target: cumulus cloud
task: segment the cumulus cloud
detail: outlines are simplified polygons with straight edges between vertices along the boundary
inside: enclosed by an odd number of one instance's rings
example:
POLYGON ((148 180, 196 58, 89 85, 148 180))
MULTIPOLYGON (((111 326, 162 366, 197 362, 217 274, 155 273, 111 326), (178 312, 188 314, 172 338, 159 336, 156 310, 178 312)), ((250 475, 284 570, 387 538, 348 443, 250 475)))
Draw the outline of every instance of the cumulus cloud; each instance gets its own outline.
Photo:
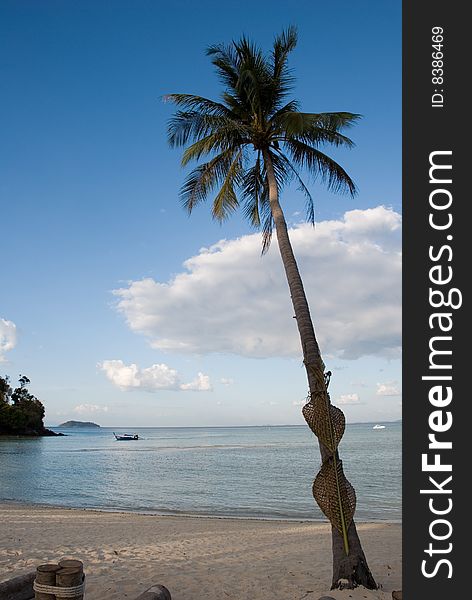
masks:
MULTIPOLYGON (((132 331, 148 336, 152 347, 160 350, 187 353, 230 353, 251 357, 300 356, 300 344, 282 264, 275 239, 267 255, 260 257, 261 239, 258 233, 231 240, 222 240, 185 261, 183 271, 166 283, 149 278, 130 282, 128 286, 114 291, 117 298, 117 308, 124 316, 132 331)), ((348 211, 342 219, 318 223, 315 228, 307 224, 300 224, 290 229, 290 235, 305 286, 321 348, 324 354, 352 360, 367 355, 398 356, 401 342, 401 216, 393 210, 380 206, 372 209, 348 211)))
POLYGON ((125 365, 122 360, 106 360, 98 365, 105 373, 110 381, 122 389, 126 389, 141 388, 148 391, 153 391, 161 389, 178 389, 178 375, 176 370, 170 368, 165 364, 154 364, 150 367, 141 369, 135 364, 125 365))
POLYGON ((351 393, 353 394, 348 394, 340 395, 337 401, 337 404, 342 405, 348 405, 359 404, 360 402, 359 395, 356 393, 351 393))
POLYGON ((0 362, 5 362, 5 353, 11 350, 16 346, 17 338, 17 332, 15 323, 6 319, 0 318, 0 362))
POLYGON ((199 372, 195 380, 189 383, 183 384, 180 385, 180 389, 186 391, 210 391, 212 388, 209 376, 203 374, 203 373, 199 372))
POLYGON ((103 406, 92 404, 85 403, 77 406, 73 409, 75 413, 84 414, 102 412, 108 412, 108 406, 103 406))
POLYGON ((390 382, 386 383, 377 383, 377 387, 376 394, 378 396, 399 396, 401 393, 396 382, 390 382))
POLYGON ((106 375, 111 382, 122 390, 127 390, 140 389, 146 391, 153 392, 163 390, 202 391, 208 391, 212 389, 209 376, 199 372, 195 380, 189 383, 181 383, 177 370, 171 368, 164 363, 151 365, 151 367, 141 369, 134 363, 127 365, 121 360, 106 360, 96 366, 107 374, 106 375))

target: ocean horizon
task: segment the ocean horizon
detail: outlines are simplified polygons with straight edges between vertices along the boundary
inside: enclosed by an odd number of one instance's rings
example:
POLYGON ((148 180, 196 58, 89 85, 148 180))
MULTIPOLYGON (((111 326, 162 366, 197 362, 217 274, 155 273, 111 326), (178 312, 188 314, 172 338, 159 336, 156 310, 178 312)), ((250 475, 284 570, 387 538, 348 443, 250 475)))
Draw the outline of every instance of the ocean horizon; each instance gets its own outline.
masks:
MULTIPOLYGON (((223 427, 103 427, 91 429, 52 429, 66 433, 66 437, 22 438, 0 437, 0 499, 4 501, 112 511, 214 517, 295 520, 326 520, 311 496, 311 485, 321 465, 317 441, 306 425, 256 425, 223 427), (139 433, 139 441, 117 442, 112 433, 139 433)), ((345 472, 357 492, 356 521, 401 522, 401 422, 376 422, 386 427, 381 430, 373 430, 374 423, 349 423, 339 449, 345 472)))
MULTIPOLYGON (((280 427, 306 427, 302 424, 277 424, 233 425, 191 426, 174 426, 170 425, 166 426, 120 425, 102 426, 91 421, 88 422, 93 423, 101 429, 114 430, 122 430, 126 429, 128 432, 134 429, 214 429, 251 428, 280 427)), ((346 425, 366 425, 402 423, 402 419, 396 419, 391 421, 360 421, 346 422, 346 425)), ((77 429, 95 429, 95 427, 90 428, 82 427, 71 427, 65 428, 60 425, 45 424, 45 427, 57 432, 65 432, 77 429)), ((81 421, 74 421, 81 423, 81 421)))

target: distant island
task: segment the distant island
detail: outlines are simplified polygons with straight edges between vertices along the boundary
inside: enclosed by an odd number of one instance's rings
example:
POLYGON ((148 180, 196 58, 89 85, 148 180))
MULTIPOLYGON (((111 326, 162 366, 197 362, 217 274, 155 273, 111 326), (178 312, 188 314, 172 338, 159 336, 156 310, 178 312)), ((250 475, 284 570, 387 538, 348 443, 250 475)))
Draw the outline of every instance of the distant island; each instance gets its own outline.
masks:
POLYGON ((58 426, 58 428, 81 428, 85 429, 96 428, 100 428, 100 425, 97 424, 92 422, 84 422, 71 420, 63 423, 58 426))

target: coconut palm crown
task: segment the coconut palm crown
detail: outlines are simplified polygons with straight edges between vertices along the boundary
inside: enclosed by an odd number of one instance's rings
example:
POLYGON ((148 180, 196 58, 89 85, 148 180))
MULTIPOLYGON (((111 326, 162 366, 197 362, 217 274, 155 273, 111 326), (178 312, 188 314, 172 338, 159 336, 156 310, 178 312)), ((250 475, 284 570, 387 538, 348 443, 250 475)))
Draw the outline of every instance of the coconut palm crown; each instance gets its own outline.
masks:
POLYGON ((263 230, 263 250, 268 250, 274 219, 269 200, 268 170, 273 170, 279 193, 287 182, 295 180, 306 198, 307 219, 314 223, 314 205, 312 196, 301 176, 301 171, 307 171, 334 192, 346 192, 354 196, 356 189, 353 181, 342 167, 319 148, 325 144, 352 147, 354 142, 340 132, 358 120, 359 115, 347 112, 313 113, 301 112, 297 101, 286 98, 292 89, 293 77, 287 63, 289 54, 296 47, 297 37, 295 28, 291 27, 275 38, 271 54, 267 56, 245 37, 228 45, 212 45, 206 50, 225 88, 220 102, 189 94, 171 94, 165 97, 180 108, 169 122, 168 137, 171 146, 187 146, 182 158, 183 167, 192 161, 205 160, 190 172, 181 190, 182 203, 189 213, 201 202, 214 192, 212 216, 222 222, 241 205, 251 224, 263 230))

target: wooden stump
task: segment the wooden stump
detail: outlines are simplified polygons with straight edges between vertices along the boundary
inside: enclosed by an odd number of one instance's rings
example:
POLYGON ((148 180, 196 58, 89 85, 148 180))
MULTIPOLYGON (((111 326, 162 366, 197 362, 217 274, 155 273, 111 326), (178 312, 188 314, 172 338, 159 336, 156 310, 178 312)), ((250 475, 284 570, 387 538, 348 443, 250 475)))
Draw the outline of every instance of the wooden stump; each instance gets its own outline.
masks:
MULTIPOLYGON (((56 574, 56 581, 55 585, 58 587, 73 587, 77 586, 81 584, 83 580, 83 565, 81 566, 62 568, 60 567, 56 574)), ((77 596, 77 600, 83 600, 83 593, 82 595, 77 596)), ((81 562, 79 561, 73 561, 76 562, 81 562)))
MULTIPOLYGON (((56 585, 56 573, 62 568, 56 564, 44 564, 38 566, 36 570, 36 582, 40 584, 54 586, 56 585)), ((35 592, 35 600, 56 600, 56 596, 51 594, 47 594, 40 592, 35 592)))
POLYGON ((159 585, 155 585, 150 588, 146 591, 137 597, 136 600, 171 600, 171 595, 169 591, 165 586, 159 585))
POLYGON ((34 597, 33 582, 36 576, 36 572, 35 571, 4 581, 0 583, 0 598, 3 600, 30 600, 34 597))
POLYGON ((79 568, 83 573, 83 562, 79 560, 75 559, 61 559, 58 564, 62 568, 79 568))

